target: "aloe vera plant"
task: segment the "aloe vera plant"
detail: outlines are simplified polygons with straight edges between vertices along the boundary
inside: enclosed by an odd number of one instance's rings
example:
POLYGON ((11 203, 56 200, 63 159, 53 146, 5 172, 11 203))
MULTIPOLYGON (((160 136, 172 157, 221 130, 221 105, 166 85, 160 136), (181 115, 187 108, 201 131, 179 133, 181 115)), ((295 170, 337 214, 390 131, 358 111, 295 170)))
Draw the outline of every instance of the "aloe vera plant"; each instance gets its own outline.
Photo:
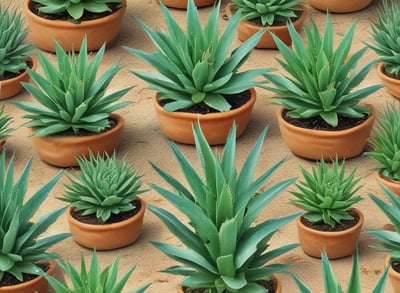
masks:
POLYGON ((188 219, 188 223, 181 221, 171 212, 157 206, 149 206, 150 211, 160 218, 169 230, 182 241, 184 247, 153 241, 154 245, 171 258, 181 263, 181 265, 169 267, 164 272, 185 276, 182 285, 190 289, 205 288, 209 293, 248 292, 268 292, 257 282, 261 280, 270 280, 272 274, 286 271, 291 264, 270 263, 273 259, 298 246, 297 244, 289 244, 269 249, 269 241, 277 230, 297 217, 298 213, 255 222, 260 214, 276 196, 292 183, 295 179, 287 179, 261 190, 271 176, 284 161, 280 161, 253 180, 253 177, 267 129, 263 131, 248 155, 240 172, 237 172, 235 164, 236 134, 236 125, 231 128, 221 157, 214 153, 205 138, 199 125, 195 125, 194 130, 197 153, 204 175, 203 179, 173 142, 168 142, 188 184, 177 181, 173 175, 165 172, 152 163, 152 166, 173 190, 152 184, 152 188, 159 193, 188 219))

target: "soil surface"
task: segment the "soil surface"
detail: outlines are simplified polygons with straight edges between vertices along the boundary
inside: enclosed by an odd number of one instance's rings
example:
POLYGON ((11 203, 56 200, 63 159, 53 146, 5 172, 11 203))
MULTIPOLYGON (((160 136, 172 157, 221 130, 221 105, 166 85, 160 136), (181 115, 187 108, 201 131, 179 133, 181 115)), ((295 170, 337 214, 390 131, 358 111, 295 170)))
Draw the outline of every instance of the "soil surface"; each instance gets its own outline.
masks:
POLYGON ((304 217, 301 217, 301 222, 306 226, 312 229, 320 231, 329 231, 333 232, 346 230, 354 226, 358 223, 359 219, 359 215, 355 212, 349 210, 349 214, 355 218, 351 220, 344 220, 339 224, 337 224, 333 227, 327 224, 323 223, 313 223, 308 220, 304 217))

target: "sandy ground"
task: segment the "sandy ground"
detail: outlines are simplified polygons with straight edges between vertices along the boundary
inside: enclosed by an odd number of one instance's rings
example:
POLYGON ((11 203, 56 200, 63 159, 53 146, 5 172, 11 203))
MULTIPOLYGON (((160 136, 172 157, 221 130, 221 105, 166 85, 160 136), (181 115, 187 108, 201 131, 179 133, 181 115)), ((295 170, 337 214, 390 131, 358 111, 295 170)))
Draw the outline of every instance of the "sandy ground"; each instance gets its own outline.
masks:
MULTIPOLYGON (((124 67, 112 83, 110 91, 133 85, 137 86, 123 98, 136 103, 120 111, 126 118, 127 122, 118 152, 118 157, 126 156, 144 176, 145 183, 164 184, 149 165, 150 160, 180 180, 182 176, 177 167, 159 129, 151 102, 152 92, 146 89, 146 85, 127 71, 130 69, 147 69, 147 65, 124 51, 120 46, 125 45, 148 51, 154 50, 150 41, 131 17, 140 18, 152 27, 161 28, 163 23, 157 0, 134 1, 128 0, 128 8, 118 40, 114 45, 106 51, 101 70, 108 67, 110 63, 119 58, 124 67)), ((179 243, 166 229, 157 218, 147 211, 141 237, 134 245, 118 250, 98 253, 102 265, 108 265, 118 254, 122 255, 120 270, 121 274, 133 265, 138 264, 137 268, 128 283, 124 292, 128 292, 148 282, 153 282, 148 292, 177 292, 177 287, 181 277, 167 275, 158 271, 175 263, 152 246, 148 241, 152 240, 179 243)), ((272 184, 284 179, 300 176, 299 165, 309 169, 315 163, 294 156, 282 141, 277 124, 276 115, 277 107, 271 103, 272 93, 257 88, 258 98, 247 131, 238 141, 238 166, 240 166, 249 149, 265 126, 269 124, 269 130, 258 166, 258 173, 283 158, 287 158, 287 162, 281 167, 268 184, 272 184)), ((7 142, 8 157, 14 151, 16 155, 16 174, 19 174, 29 158, 33 157, 33 165, 31 170, 29 191, 30 195, 60 170, 50 166, 40 160, 33 149, 29 131, 23 125, 22 112, 11 105, 7 105, 7 110, 14 118, 14 126, 19 128, 7 142)), ((356 206, 365 213, 364 229, 375 228, 382 228, 388 221, 367 196, 369 192, 383 198, 383 193, 380 189, 371 170, 375 163, 363 156, 346 161, 349 169, 358 167, 357 175, 363 177, 361 195, 366 199, 356 206)), ((332 16, 337 35, 343 34, 354 20, 358 22, 353 48, 354 52, 363 47, 363 42, 370 39, 370 23, 376 20, 376 11, 380 4, 379 0, 375 0, 368 8, 357 13, 332 16)), ((323 292, 320 260, 306 256, 299 247, 276 260, 293 264, 291 272, 295 273, 315 292, 323 292)), ((373 242, 368 235, 363 233, 359 242, 360 266, 362 274, 362 292, 371 292, 383 269, 385 254, 368 247, 373 242)), ((89 260, 92 251, 78 245, 70 238, 51 249, 60 254, 63 259, 78 264, 81 253, 89 260)), ((270 218, 298 211, 297 207, 287 204, 291 194, 287 190, 270 204, 262 214, 262 218, 270 218)), ((244 67, 249 68, 269 67, 278 66, 275 57, 279 55, 276 50, 255 50, 244 67)), ((284 244, 297 242, 297 234, 294 221, 276 233, 271 242, 272 247, 284 244)), ((63 193, 66 177, 64 176, 39 211, 42 214, 65 204, 56 198, 63 193)), ((331 262, 342 286, 346 288, 351 266, 351 257, 331 262)), ((365 99, 379 110, 383 109, 387 102, 398 102, 383 89, 365 99)), ((143 196, 148 204, 169 208, 168 204, 154 191, 149 191, 143 196)), ((324 25, 326 14, 310 8, 307 23, 313 18, 321 29, 324 25)), ((64 215, 47 233, 68 231, 66 217, 64 215)), ((290 277, 283 275, 283 292, 299 292, 290 277)), ((180 145, 182 149, 192 161, 195 166, 199 166, 193 146, 180 145)), ((368 85, 381 83, 374 68, 363 84, 368 85)), ((0 0, 0 4, 21 7, 24 0, 0 0)), ((179 22, 184 23, 185 11, 172 10, 179 22)), ((25 91, 13 99, 14 102, 32 99, 25 91)), ((375 54, 369 50, 362 59, 363 63, 375 58, 375 54)), ((203 8, 200 13, 205 17, 209 14, 210 8, 203 8)), ((385 292, 394 292, 388 282, 385 292)), ((221 14, 220 22, 222 26, 226 23, 221 14)), ((224 0, 221 7, 225 7, 228 1, 224 0)), ((54 55, 48 53, 48 57, 54 59, 54 55)))

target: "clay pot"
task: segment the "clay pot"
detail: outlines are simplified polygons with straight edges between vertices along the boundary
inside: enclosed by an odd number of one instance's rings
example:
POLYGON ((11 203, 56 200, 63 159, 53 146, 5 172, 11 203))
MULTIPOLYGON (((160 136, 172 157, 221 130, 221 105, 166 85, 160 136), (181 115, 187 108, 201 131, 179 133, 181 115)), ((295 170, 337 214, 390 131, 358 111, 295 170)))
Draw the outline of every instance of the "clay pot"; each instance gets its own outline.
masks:
MULTIPOLYGON (((1 81, 0 86, 0 100, 7 99, 12 97, 16 95, 20 92, 21 92, 23 88, 21 84, 21 82, 28 82, 30 78, 27 70, 24 71, 24 72, 14 78, 1 81)), ((35 71, 37 63, 34 58, 28 58, 28 62, 32 63, 31 64, 31 69, 35 71)))
MULTIPOLYGON (((183 9, 187 9, 187 0, 160 0, 162 3, 168 7, 172 8, 183 9)), ((196 7, 205 7, 213 5, 216 1, 217 0, 194 0, 194 3, 196 7)))
MULTIPOLYGON (((272 278, 275 282, 277 287, 275 291, 269 293, 281 293, 282 291, 282 280, 275 275, 271 275, 271 280, 272 278)), ((177 293, 191 293, 189 289, 189 291, 187 291, 188 289, 180 285, 178 290, 179 292, 177 293)))
POLYGON ((39 48, 51 52, 55 52, 54 39, 59 43, 64 50, 69 51, 73 49, 77 51, 81 46, 82 41, 86 34, 87 40, 87 47, 88 51, 93 51, 97 50, 105 43, 109 46, 117 36, 120 30, 122 20, 126 10, 126 1, 123 1, 123 6, 115 12, 105 17, 76 24, 69 21, 59 20, 49 20, 38 16, 31 11, 30 6, 33 0, 25 0, 24 7, 24 11, 27 19, 27 23, 29 30, 29 36, 32 42, 39 48))
POLYGON ((380 183, 384 185, 391 191, 395 194, 399 196, 400 196, 400 181, 393 180, 389 178, 383 176, 380 172, 376 171, 374 174, 380 183))
POLYGON ((357 242, 363 225, 364 219, 363 215, 359 210, 352 208, 351 210, 356 212, 359 216, 359 221, 355 226, 343 231, 336 231, 332 232, 328 231, 321 231, 309 228, 301 222, 301 217, 297 218, 296 222, 298 234, 299 242, 304 252, 308 255, 317 258, 321 258, 321 252, 325 250, 329 259, 336 259, 352 255, 356 248, 357 242))
POLYGON ((400 79, 393 78, 384 73, 384 68, 385 64, 383 63, 379 63, 377 68, 378 70, 378 74, 381 79, 383 84, 388 92, 395 97, 400 99, 400 79))
POLYGON ((400 273, 396 271, 393 269, 391 260, 390 255, 387 255, 386 259, 385 257, 385 263, 390 266, 388 273, 388 276, 394 290, 394 293, 400 293, 400 273))
POLYGON ((336 156, 340 159, 356 157, 361 154, 366 144, 368 138, 372 129, 376 114, 375 110, 371 105, 367 105, 371 112, 370 116, 362 123, 352 128, 338 131, 328 131, 303 128, 295 126, 287 122, 282 116, 288 111, 283 108, 280 109, 277 116, 281 135, 286 144, 293 153, 297 156, 313 160, 318 160, 322 157, 326 160, 330 160, 336 156))
POLYGON ((239 108, 234 109, 230 111, 224 112, 205 114, 199 114, 180 112, 171 112, 165 111, 163 107, 158 103, 157 94, 153 97, 153 103, 160 126, 161 130, 166 137, 176 142, 188 144, 194 144, 194 138, 192 130, 192 125, 200 123, 203 132, 209 144, 213 145, 224 144, 230 129, 235 121, 237 128, 237 137, 243 134, 249 121, 252 109, 256 100, 256 93, 253 87, 250 90, 251 96, 250 100, 245 104, 239 108))
MULTIPOLYGON (((273 26, 264 27, 253 24, 251 21, 241 21, 238 26, 237 33, 239 40, 244 42, 260 30, 265 29, 267 30, 257 44, 256 48, 272 49, 276 49, 277 47, 272 37, 271 33, 275 34, 279 39, 287 45, 291 45, 291 40, 287 25, 273 26)), ((300 5, 302 10, 301 15, 292 23, 297 31, 301 30, 307 14, 307 9, 305 5, 300 5)), ((228 4, 226 9, 226 13, 229 17, 232 13, 232 5, 228 4)))
POLYGON ((107 131, 98 134, 83 136, 63 136, 59 135, 49 136, 32 136, 33 145, 41 160, 51 165, 59 167, 73 167, 79 165, 76 159, 79 156, 84 156, 89 159, 90 149, 93 154, 102 153, 108 153, 110 156, 118 146, 120 141, 125 119, 121 116, 117 114, 111 114, 110 119, 114 120, 116 123, 115 127, 107 131))
POLYGON ((348 13, 358 11, 368 6, 372 1, 373 0, 308 0, 308 3, 313 7, 319 10, 324 11, 328 11, 332 13, 348 13))
POLYGON ((141 205, 137 214, 130 218, 120 222, 116 223, 100 225, 82 223, 71 216, 74 207, 70 207, 67 213, 68 221, 71 233, 73 234, 73 238, 76 243, 88 248, 96 248, 96 250, 109 250, 127 246, 135 242, 139 237, 141 232, 146 206, 146 202, 139 197, 137 197, 141 205))
MULTIPOLYGON (((47 293, 48 291, 48 281, 42 276, 37 276, 37 277, 31 280, 17 285, 0 287, 0 293, 34 293, 32 292, 39 293, 47 293)), ((45 264, 48 264, 48 270, 45 272, 49 275, 54 276, 56 267, 56 265, 55 261, 49 261, 45 264)))

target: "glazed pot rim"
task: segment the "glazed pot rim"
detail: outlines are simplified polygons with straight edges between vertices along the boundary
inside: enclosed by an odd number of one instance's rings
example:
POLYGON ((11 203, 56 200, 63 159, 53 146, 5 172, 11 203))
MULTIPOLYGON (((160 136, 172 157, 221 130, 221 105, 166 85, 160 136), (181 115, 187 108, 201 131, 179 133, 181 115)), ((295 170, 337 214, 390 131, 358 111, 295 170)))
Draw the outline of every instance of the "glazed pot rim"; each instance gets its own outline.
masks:
POLYGON ((256 100, 256 93, 254 87, 248 89, 250 92, 250 99, 244 104, 238 108, 224 112, 220 112, 203 114, 183 112, 171 111, 166 111, 158 102, 157 95, 158 97, 159 92, 156 92, 153 96, 153 104, 156 110, 156 111, 164 113, 164 115, 171 117, 171 116, 183 119, 187 119, 195 116, 201 118, 202 121, 209 120, 213 120, 217 117, 222 115, 225 116, 232 116, 232 117, 236 116, 238 112, 252 108, 256 100))
POLYGON ((288 122, 283 118, 283 114, 289 110, 283 107, 279 107, 281 108, 278 110, 278 120, 279 120, 288 128, 292 131, 297 132, 298 130, 318 133, 318 136, 325 137, 343 136, 349 133, 357 130, 364 127, 367 123, 371 121, 373 122, 375 118, 376 114, 376 110, 375 109, 372 105, 367 103, 365 103, 361 104, 369 108, 371 112, 367 119, 361 123, 353 127, 347 129, 341 130, 320 130, 300 127, 292 124, 288 122))
POLYGON ((100 18, 92 20, 87 20, 76 23, 66 20, 50 20, 39 16, 32 12, 33 11, 29 8, 29 4, 33 1, 31 0, 25 0, 24 7, 30 18, 35 19, 35 21, 43 24, 44 25, 49 25, 50 22, 52 27, 68 27, 73 28, 79 25, 79 26, 83 28, 88 27, 95 25, 100 22, 104 22, 104 18, 109 20, 119 18, 121 13, 124 13, 127 5, 126 0, 122 0, 122 7, 115 11, 115 12, 100 18))

